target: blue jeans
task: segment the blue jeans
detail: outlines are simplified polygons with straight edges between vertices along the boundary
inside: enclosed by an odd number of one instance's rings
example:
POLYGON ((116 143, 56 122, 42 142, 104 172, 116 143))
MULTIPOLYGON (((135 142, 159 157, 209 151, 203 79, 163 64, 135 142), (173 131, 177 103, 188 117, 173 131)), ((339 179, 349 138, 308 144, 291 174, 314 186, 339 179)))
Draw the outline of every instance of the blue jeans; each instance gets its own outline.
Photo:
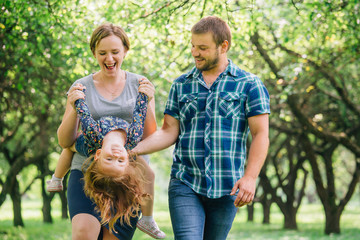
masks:
POLYGON ((238 208, 234 207, 234 203, 236 196, 227 195, 216 199, 211 199, 196 193, 188 186, 179 180, 174 178, 171 178, 168 191, 169 199, 169 207, 173 230, 175 236, 175 240, 226 240, 228 234, 230 230, 238 208))

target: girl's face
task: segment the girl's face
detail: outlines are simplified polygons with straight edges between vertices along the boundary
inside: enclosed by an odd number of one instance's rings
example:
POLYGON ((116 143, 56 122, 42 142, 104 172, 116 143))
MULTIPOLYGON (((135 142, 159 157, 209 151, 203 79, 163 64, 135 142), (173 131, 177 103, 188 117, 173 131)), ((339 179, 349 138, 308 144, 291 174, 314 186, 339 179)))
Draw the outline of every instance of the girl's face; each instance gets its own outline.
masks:
POLYGON ((119 132, 111 132, 106 135, 103 141, 102 148, 97 150, 94 159, 96 161, 98 161, 99 167, 100 170, 107 175, 115 177, 121 175, 123 171, 127 168, 129 164, 129 160, 127 151, 124 146, 125 145, 126 135, 123 131, 119 132))
POLYGON ((123 44, 122 40, 118 37, 114 35, 110 35, 110 36, 103 38, 98 44, 95 49, 94 56, 97 60, 103 74, 107 77, 113 77, 121 72, 121 66, 124 59, 126 55, 127 51, 123 44))

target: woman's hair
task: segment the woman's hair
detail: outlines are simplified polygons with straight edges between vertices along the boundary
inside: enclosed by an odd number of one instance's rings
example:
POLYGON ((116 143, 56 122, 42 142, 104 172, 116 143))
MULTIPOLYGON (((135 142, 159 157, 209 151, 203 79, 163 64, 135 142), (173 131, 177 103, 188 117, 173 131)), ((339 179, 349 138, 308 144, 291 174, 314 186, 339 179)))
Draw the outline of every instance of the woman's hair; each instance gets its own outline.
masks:
POLYGON ((95 53, 95 49, 100 41, 104 38, 109 36, 114 35, 120 38, 126 50, 130 50, 130 42, 127 35, 123 29, 110 23, 105 23, 96 28, 93 32, 90 41, 90 48, 93 54, 95 53))
POLYGON ((210 16, 203 18, 192 27, 191 32, 194 34, 204 34, 209 32, 213 34, 212 35, 217 47, 222 44, 225 40, 227 40, 229 44, 227 51, 230 49, 231 45, 231 32, 229 27, 227 23, 221 19, 215 16, 210 16))
POLYGON ((101 224, 105 224, 108 223, 110 231, 114 231, 114 226, 117 220, 120 219, 120 223, 130 225, 130 218, 139 216, 140 204, 147 195, 144 190, 143 186, 145 181, 143 177, 143 173, 139 167, 140 163, 133 161, 129 162, 129 165, 120 176, 114 177, 109 176, 101 171, 99 167, 98 161, 93 161, 93 157, 88 158, 83 167, 84 175, 84 188, 85 194, 91 198, 97 205, 96 209, 100 212, 101 218, 101 224))

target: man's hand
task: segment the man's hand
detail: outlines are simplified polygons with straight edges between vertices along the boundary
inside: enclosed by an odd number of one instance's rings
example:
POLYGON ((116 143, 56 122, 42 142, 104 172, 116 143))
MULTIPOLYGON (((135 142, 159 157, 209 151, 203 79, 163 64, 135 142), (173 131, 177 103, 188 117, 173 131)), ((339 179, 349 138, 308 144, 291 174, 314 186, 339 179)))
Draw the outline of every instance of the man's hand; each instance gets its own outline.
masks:
POLYGON ((251 177, 244 176, 236 182, 230 194, 231 195, 235 195, 237 190, 239 190, 239 191, 235 200, 234 205, 237 207, 241 207, 250 203, 251 203, 254 198, 256 186, 256 177, 255 179, 251 177))

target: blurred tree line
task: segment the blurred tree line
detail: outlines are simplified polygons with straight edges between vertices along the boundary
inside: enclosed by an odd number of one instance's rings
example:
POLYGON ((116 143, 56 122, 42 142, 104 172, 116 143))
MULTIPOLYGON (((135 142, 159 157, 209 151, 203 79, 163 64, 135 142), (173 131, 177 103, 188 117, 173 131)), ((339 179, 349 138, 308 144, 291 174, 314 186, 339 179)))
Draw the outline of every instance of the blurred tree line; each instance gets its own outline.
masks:
MULTIPOLYGON (((74 80, 98 70, 97 65, 88 46, 89 39, 94 28, 105 21, 122 26, 129 35, 131 47, 123 65, 124 69, 145 75, 156 85, 157 116, 160 127, 168 91, 172 82, 176 77, 192 68, 193 62, 190 52, 190 29, 202 16, 215 15, 225 19, 232 29, 233 43, 228 55, 238 66, 257 75, 263 80, 271 95, 270 144, 269 155, 260 175, 256 201, 263 206, 264 223, 270 222, 270 205, 277 204, 284 216, 284 228, 297 229, 296 214, 305 196, 313 197, 308 189, 310 180, 324 209, 325 219, 325 234, 340 233, 340 216, 356 191, 360 176, 360 83, 359 79, 360 23, 360 4, 358 0, 313 0, 237 0, 223 1, 217 0, 143 1, 47 0, 0 0, 0 191, 0 208, 9 195, 13 205, 14 225, 24 226, 21 211, 21 196, 36 187, 43 201, 43 220, 52 223, 51 204, 54 195, 45 191, 45 180, 49 179, 61 148, 57 144, 56 132, 65 109, 66 92, 74 80)), ((172 160, 167 156, 152 161, 161 161, 162 171, 169 173, 172 160)), ((65 191, 60 194, 63 205, 63 218, 67 217, 66 197, 65 191)), ((253 207, 248 205, 250 221, 253 207)))

